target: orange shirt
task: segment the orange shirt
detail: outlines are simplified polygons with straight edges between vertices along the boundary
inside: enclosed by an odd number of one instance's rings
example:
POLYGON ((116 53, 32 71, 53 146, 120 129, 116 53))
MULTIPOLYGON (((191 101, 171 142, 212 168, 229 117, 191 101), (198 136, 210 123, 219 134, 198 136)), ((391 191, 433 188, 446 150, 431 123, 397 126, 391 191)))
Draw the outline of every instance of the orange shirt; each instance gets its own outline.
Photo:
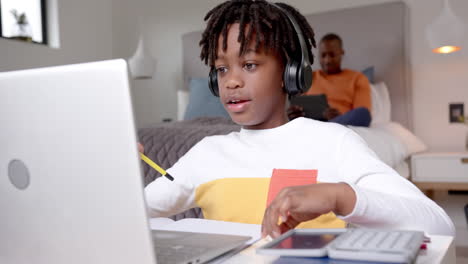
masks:
POLYGON ((308 95, 326 94, 329 106, 335 108, 343 114, 350 110, 360 107, 365 107, 371 112, 371 94, 369 81, 362 73, 355 71, 345 69, 340 73, 327 75, 321 70, 313 72, 312 86, 304 95, 308 95))

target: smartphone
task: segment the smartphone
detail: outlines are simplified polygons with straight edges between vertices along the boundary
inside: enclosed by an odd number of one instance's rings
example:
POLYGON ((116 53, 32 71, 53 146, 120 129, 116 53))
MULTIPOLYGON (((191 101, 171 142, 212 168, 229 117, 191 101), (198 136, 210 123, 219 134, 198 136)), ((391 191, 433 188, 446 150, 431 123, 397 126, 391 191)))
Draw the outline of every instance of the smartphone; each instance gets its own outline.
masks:
POLYGON ((294 229, 285 233, 272 241, 257 249, 257 253, 261 254, 272 255, 286 256, 323 257, 328 255, 328 246, 333 240, 346 231, 346 229, 294 229))

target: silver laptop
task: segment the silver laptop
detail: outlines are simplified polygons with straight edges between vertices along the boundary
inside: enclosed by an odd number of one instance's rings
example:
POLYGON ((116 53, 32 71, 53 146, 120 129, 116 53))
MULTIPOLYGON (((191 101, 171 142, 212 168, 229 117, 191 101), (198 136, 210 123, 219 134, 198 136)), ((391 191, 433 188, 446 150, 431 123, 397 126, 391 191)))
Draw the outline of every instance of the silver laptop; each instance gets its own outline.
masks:
POLYGON ((61 264, 132 263, 145 264, 164 263, 202 263, 244 243, 249 237, 226 236, 207 238, 188 233, 152 233, 149 229, 144 198, 143 186, 136 144, 136 137, 129 85, 127 65, 123 59, 100 62, 0 73, 0 264, 61 264), (183 248, 192 249, 192 254, 172 253, 169 249, 180 253, 183 248), (166 255, 174 255, 178 260, 166 259, 166 255), (182 245, 180 241, 188 241, 187 246, 182 245), (201 247, 206 240, 207 248, 201 247), (153 235, 157 239, 153 245, 153 235))

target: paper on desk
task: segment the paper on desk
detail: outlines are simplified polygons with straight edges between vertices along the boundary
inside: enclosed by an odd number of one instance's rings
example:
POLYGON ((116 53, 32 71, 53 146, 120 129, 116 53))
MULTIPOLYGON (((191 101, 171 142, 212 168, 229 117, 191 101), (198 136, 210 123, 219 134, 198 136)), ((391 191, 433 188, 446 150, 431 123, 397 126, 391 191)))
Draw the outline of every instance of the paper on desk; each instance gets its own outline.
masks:
POLYGON ((176 221, 169 219, 169 221, 161 220, 161 218, 154 218, 150 220, 150 228, 153 230, 168 230, 173 231, 194 232, 218 234, 236 235, 249 236, 253 238, 245 243, 250 245, 261 238, 261 225, 238 223, 203 219, 193 218, 187 218, 176 221))
POLYGON ((169 218, 163 217, 160 217, 156 218, 150 218, 149 221, 150 228, 154 230, 156 229, 160 229, 165 226, 169 224, 171 224, 175 222, 175 221, 169 218))
POLYGON ((274 169, 270 181, 269 190, 267 200, 267 206, 271 205, 270 204, 281 190, 286 187, 302 185, 313 184, 317 183, 317 178, 318 170, 303 170, 281 169, 274 169))

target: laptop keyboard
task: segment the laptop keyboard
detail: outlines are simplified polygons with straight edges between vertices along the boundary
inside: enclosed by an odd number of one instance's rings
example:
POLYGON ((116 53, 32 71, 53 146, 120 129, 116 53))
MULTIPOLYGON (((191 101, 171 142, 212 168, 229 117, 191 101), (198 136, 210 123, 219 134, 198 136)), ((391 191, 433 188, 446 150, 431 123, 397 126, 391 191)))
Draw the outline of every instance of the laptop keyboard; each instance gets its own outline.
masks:
POLYGON ((164 264, 168 263, 172 264, 179 263, 195 264, 202 263, 203 259, 212 258, 213 258, 234 248, 249 240, 249 237, 201 233, 182 232, 174 231, 153 231, 153 235, 157 261, 158 264, 164 264))
MULTIPOLYGON (((191 246, 169 245, 159 245, 155 246, 158 263, 178 263, 190 260, 196 256, 203 254, 206 250, 206 248, 191 246)), ((201 263, 195 260, 194 263, 201 263)))

